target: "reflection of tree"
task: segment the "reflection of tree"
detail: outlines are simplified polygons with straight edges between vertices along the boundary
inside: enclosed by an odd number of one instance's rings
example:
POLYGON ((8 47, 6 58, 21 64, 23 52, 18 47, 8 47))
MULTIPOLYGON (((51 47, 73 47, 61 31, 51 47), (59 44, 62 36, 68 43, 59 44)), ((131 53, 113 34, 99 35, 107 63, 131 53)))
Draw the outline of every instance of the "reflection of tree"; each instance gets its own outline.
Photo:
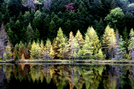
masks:
MULTIPOLYGON (((95 65, 89 66, 78 66, 70 65, 72 66, 64 65, 52 65, 47 64, 43 65, 33 65, 33 67, 30 67, 30 65, 25 65, 23 71, 21 67, 21 65, 15 66, 13 67, 14 75, 16 75, 16 77, 15 78, 22 82, 24 82, 24 80, 27 80, 27 84, 28 82, 32 83, 28 86, 32 85, 38 84, 36 85, 43 83, 44 87, 45 86, 51 85, 49 87, 52 85, 56 85, 57 89, 62 89, 66 88, 71 89, 77 88, 78 89, 120 89, 128 87, 128 89, 132 89, 133 80, 133 76, 130 76, 128 69, 130 69, 130 67, 128 66, 107 66, 99 66, 101 65, 93 66, 95 65), (34 82, 29 82, 32 81, 34 82)), ((5 72, 7 78, 10 78, 11 75, 12 74, 7 72, 11 71, 12 71, 12 66, 3 66, 3 68, 6 72, 6 74, 5 72)))
POLYGON ((37 71, 35 67, 31 67, 33 68, 30 68, 30 72, 29 72, 34 83, 36 81, 34 80, 39 80, 38 72, 37 71))
POLYGON ((54 71, 53 75, 52 73, 53 79, 55 82, 58 89, 63 89, 66 84, 67 84, 67 80, 65 76, 63 74, 63 66, 54 66, 53 69, 54 67, 54 71))
MULTIPOLYGON (((93 89, 98 89, 101 78, 102 72, 104 67, 102 66, 98 66, 100 67, 95 66, 95 67, 92 68, 92 66, 88 72, 84 67, 83 71, 82 76, 84 80, 84 81, 83 85, 85 83, 86 87, 85 85, 86 89, 90 89, 88 88, 93 89)), ((83 87, 84 87, 85 86, 83 86, 83 87)))
POLYGON ((5 86, 7 82, 11 81, 10 80, 12 69, 12 65, 5 65, 5 64, 1 66, 0 69, 0 89, 6 89, 6 86, 5 86))

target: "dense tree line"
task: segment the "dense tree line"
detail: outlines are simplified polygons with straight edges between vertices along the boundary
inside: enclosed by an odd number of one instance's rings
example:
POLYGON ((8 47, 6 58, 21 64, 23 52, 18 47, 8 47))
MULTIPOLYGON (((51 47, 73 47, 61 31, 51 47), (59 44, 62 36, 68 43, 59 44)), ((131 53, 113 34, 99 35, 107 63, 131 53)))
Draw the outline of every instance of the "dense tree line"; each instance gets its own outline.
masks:
MULTIPOLYGON (((103 43, 102 40, 104 38, 102 34, 105 34, 105 28, 108 24, 110 26, 109 27, 114 29, 112 33, 117 31, 124 37, 122 37, 125 42, 125 49, 128 54, 129 52, 127 49, 129 45, 129 41, 130 37, 128 33, 129 33, 131 28, 134 28, 133 21, 134 23, 134 4, 133 0, 94 0, 94 2, 90 2, 90 0, 37 0, 1 0, 0 3, 0 24, 4 23, 5 29, 9 38, 10 43, 15 47, 15 45, 20 43, 20 41, 27 44, 31 43, 35 40, 43 40, 44 45, 48 38, 49 38, 51 43, 54 43, 57 38, 55 38, 57 32, 60 26, 63 30, 64 34, 63 36, 65 41, 69 38, 68 34, 72 31, 73 33, 77 35, 81 32, 81 36, 85 34, 87 28, 92 26, 95 30, 96 33, 87 33, 88 36, 85 35, 85 39, 92 39, 92 34, 97 35, 96 38, 100 37, 100 43, 103 43)), ((82 49, 89 49, 93 48, 93 54, 94 55, 98 52, 99 48, 101 45, 99 44, 98 43, 96 47, 92 48, 94 47, 85 48, 88 47, 84 43, 88 42, 88 40, 84 41, 83 39, 78 40, 78 42, 77 42, 78 36, 74 37, 70 42, 72 41, 72 40, 77 43, 79 43, 79 47, 81 50, 75 50, 79 55, 82 49)), ((110 49, 114 48, 113 47, 115 42, 113 39, 113 44, 109 46, 111 48, 109 49, 101 49, 105 52, 110 51, 115 51, 110 49)), ((62 57, 58 52, 57 50, 57 57, 62 57)), ((78 44, 73 44, 74 46, 72 47, 77 47, 78 44)), ((115 36, 115 32, 112 37, 114 38, 115 36)), ((96 44, 95 42, 93 46, 95 46, 96 44)), ((55 50, 57 49, 56 47, 55 50)), ((88 54, 83 54, 86 55, 88 54)))
MULTIPOLYGON (((115 32, 113 28, 110 28, 109 24, 107 27, 106 26, 101 42, 96 32, 92 26, 90 27, 88 27, 87 31, 84 36, 83 36, 79 30, 77 30, 77 32, 75 36, 74 36, 72 31, 70 32, 69 37, 64 36, 64 34, 60 26, 59 30, 57 31, 57 35, 52 44, 49 38, 47 40, 44 45, 44 43, 43 40, 37 40, 29 41, 29 43, 20 41, 20 43, 15 45, 15 46, 12 52, 11 47, 12 49, 11 43, 10 43, 8 38, 9 38, 5 31, 4 25, 2 23, 1 27, 0 38, 0 49, 1 55, 0 53, 0 58, 7 59, 24 59, 22 60, 28 59, 32 60, 33 59, 46 59, 44 60, 53 59, 105 59, 106 58, 122 59, 122 58, 133 59, 133 55, 134 51, 133 48, 134 43, 133 39, 134 33, 133 29, 131 29, 129 42, 129 46, 127 50, 129 51, 129 54, 127 54, 125 47, 125 41, 123 40, 121 35, 119 35, 118 30, 115 32)), ((30 25, 30 23, 28 28, 31 29, 30 25)))

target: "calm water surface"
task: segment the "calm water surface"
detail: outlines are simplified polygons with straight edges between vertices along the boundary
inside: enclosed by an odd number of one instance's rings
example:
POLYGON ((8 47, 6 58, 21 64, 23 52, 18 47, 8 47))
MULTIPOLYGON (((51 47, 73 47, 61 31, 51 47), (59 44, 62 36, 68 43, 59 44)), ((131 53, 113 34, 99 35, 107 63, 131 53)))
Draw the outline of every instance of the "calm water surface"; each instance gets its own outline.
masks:
POLYGON ((59 65, 49 64, 22 64, 18 65, 8 64, 0 64, 0 89, 134 89, 134 66, 132 65, 128 66, 118 65, 75 65, 67 65, 63 64, 59 65))

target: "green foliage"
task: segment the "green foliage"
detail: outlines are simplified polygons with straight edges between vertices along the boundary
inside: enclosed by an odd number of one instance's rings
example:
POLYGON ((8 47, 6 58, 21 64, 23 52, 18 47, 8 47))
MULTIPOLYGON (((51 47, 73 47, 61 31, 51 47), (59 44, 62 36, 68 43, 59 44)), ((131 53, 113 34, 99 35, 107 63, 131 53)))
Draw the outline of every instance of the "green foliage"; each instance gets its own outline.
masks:
POLYGON ((132 28, 129 35, 130 36, 129 45, 129 49, 130 49, 134 48, 134 32, 132 28))
POLYGON ((36 17, 34 18, 39 18, 41 16, 41 12, 38 10, 37 10, 34 15, 36 17))
MULTIPOLYGON (((34 2, 36 2, 41 5, 35 5, 35 8, 34 8, 36 12, 30 12, 30 10, 26 7, 24 7, 24 2, 27 0, 1 0, 0 3, 0 25, 3 21, 4 22, 7 33, 9 37, 10 42, 14 45, 21 41, 23 42, 27 42, 39 39, 45 41, 49 38, 52 40, 56 37, 56 33, 59 27, 62 27, 63 29, 64 34, 68 36, 69 31, 75 32, 77 36, 75 36, 77 40, 81 50, 84 44, 84 41, 82 36, 86 31, 85 29, 89 29, 87 32, 88 35, 93 47, 94 47, 93 51, 93 55, 97 55, 99 51, 101 45, 98 37, 102 38, 102 36, 104 29, 107 24, 109 24, 109 26, 114 28, 119 29, 120 34, 124 35, 123 36, 124 41, 126 42, 125 46, 127 49, 129 44, 128 41, 128 35, 130 28, 134 28, 133 22, 134 18, 132 10, 133 9, 133 5, 132 0, 128 1, 132 3, 131 4, 120 0, 94 0, 94 3, 90 3, 89 0, 64 0, 57 0, 59 1, 53 0, 51 5, 51 9, 49 9, 43 10, 43 6, 44 0, 34 0, 34 2), (65 5, 69 4, 70 3, 74 3, 73 7, 77 11, 72 11, 65 9, 65 5), (88 25, 95 27, 93 28, 87 28, 90 26, 88 25), (126 30, 122 31, 125 27, 126 30), (29 23, 31 24, 29 27, 29 23), (79 28, 79 32, 77 31, 79 28)), ((104 46, 108 48, 108 46, 109 42, 104 46)), ((107 50, 101 49, 104 50, 105 55, 107 50)), ((53 51, 55 50, 52 47, 53 51)), ((105 38, 108 39, 109 41, 109 38, 105 38)))
MULTIPOLYGON (((118 27, 118 22, 119 24, 120 20, 121 22, 124 17, 125 16, 121 8, 117 7, 117 8, 111 10, 110 12, 111 13, 107 15, 104 20, 107 21, 107 22, 109 25, 114 27, 114 30, 117 25, 118 27)), ((121 24, 120 23, 120 25, 121 25, 121 24)))
POLYGON ((36 31, 34 33, 34 40, 36 40, 40 38, 40 33, 37 28, 36 31))
POLYGON ((30 22, 29 25, 28 24, 26 33, 27 37, 27 42, 32 41, 34 36, 34 32, 32 28, 30 22))
POLYGON ((83 51, 83 55, 87 57, 87 58, 91 57, 89 56, 93 54, 93 49, 94 47, 92 45, 92 41, 90 41, 89 37, 86 33, 85 38, 84 44, 82 49, 83 51))
POLYGON ((123 40, 122 36, 120 36, 119 43, 119 50, 118 48, 119 53, 125 53, 125 47, 124 46, 126 42, 124 41, 123 40))
POLYGON ((103 60, 104 58, 104 57, 103 53, 101 49, 99 49, 99 51, 97 55, 98 59, 99 59, 103 60))
POLYGON ((79 58, 83 58, 83 50, 79 49, 77 57, 79 58))

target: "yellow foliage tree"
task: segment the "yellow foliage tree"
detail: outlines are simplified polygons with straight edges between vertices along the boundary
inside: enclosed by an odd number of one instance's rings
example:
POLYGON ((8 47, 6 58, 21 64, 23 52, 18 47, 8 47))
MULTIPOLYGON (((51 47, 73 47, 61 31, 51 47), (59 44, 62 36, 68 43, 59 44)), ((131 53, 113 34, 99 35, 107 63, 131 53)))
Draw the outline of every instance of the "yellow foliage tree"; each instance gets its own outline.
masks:
POLYGON ((97 53, 97 58, 102 60, 103 59, 104 59, 103 53, 100 47, 98 54, 97 53))
POLYGON ((80 47, 81 50, 82 48, 84 39, 83 41, 83 37, 79 30, 78 30, 75 36, 75 37, 77 40, 80 47))
POLYGON ((49 59, 49 57, 51 46, 51 41, 48 39, 47 39, 45 47, 45 58, 49 59))
POLYGON ((35 41, 33 41, 30 52, 30 56, 34 59, 38 58, 38 54, 40 49, 40 47, 38 43, 35 43, 35 41))
POLYGON ((44 45, 43 41, 41 41, 39 53, 39 59, 43 59, 44 55, 45 46, 44 45))
POLYGON ((103 37, 103 45, 104 53, 108 56, 112 50, 112 54, 114 49, 114 48, 116 45, 116 39, 114 29, 109 27, 109 25, 108 25, 105 30, 103 37))
POLYGON ((63 32, 61 28, 59 28, 56 39, 54 44, 55 58, 63 58, 63 50, 65 46, 65 38, 63 36, 63 32))
POLYGON ((51 59, 55 58, 54 57, 54 51, 51 45, 49 57, 51 59))
POLYGON ((116 43, 116 38, 114 32, 113 35, 112 33, 109 41, 111 42, 108 44, 108 50, 110 53, 112 59, 114 55, 115 46, 116 47, 117 46, 116 43))
POLYGON ((84 42, 83 49, 82 47, 84 57, 88 58, 91 57, 91 56, 93 53, 94 46, 93 48, 92 43, 89 39, 89 37, 86 33, 85 37, 85 41, 84 42))
POLYGON ((12 57, 11 45, 9 41, 8 40, 8 45, 6 46, 7 58, 9 59, 13 58, 12 57))
POLYGON ((93 54, 94 54, 98 53, 99 49, 100 49, 101 45, 99 38, 97 35, 97 34, 92 26, 91 28, 89 27, 88 26, 87 32, 88 33, 86 33, 89 38, 89 42, 90 40, 92 47, 93 45, 93 54))
POLYGON ((73 54, 74 49, 73 48, 73 44, 74 44, 73 40, 74 38, 72 30, 69 35, 68 45, 66 45, 65 50, 65 55, 64 53, 65 58, 69 58, 70 55, 73 54))

